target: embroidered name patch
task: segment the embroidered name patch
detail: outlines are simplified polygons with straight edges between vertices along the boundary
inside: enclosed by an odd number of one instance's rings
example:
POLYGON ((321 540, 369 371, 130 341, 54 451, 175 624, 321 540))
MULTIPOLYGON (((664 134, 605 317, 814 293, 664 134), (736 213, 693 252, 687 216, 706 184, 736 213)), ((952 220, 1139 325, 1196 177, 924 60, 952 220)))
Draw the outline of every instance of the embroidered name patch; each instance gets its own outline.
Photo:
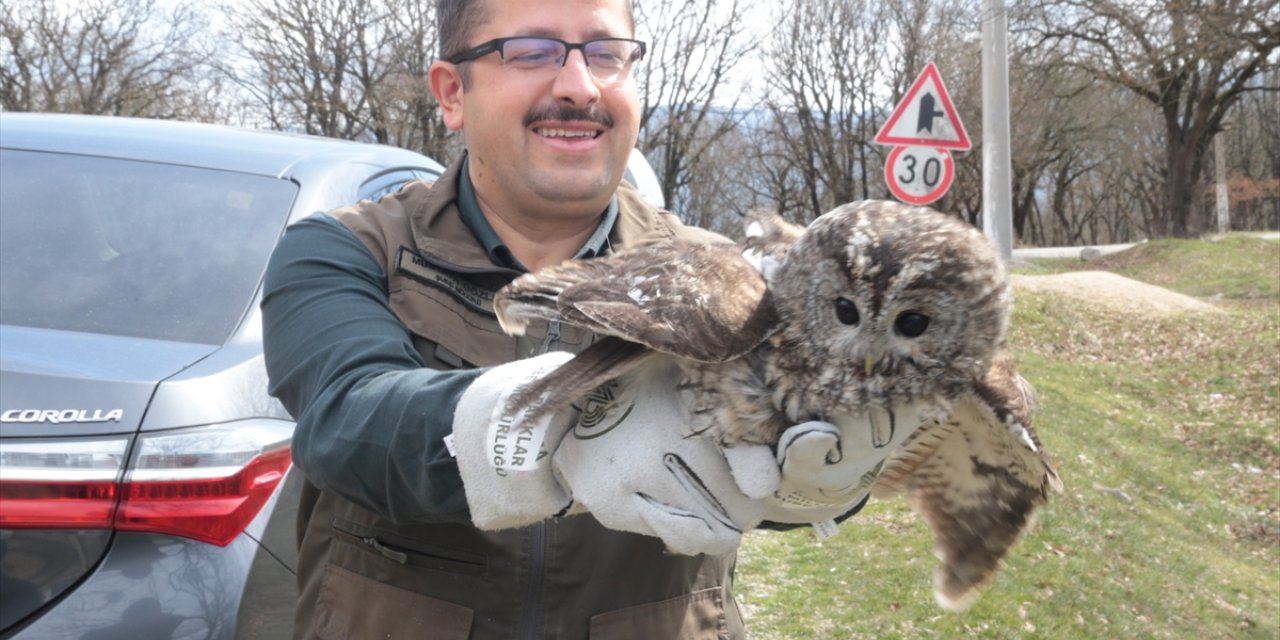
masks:
POLYGON ((406 247, 400 247, 397 253, 396 262, 397 270, 419 281, 432 286, 443 291, 473 310, 491 316, 496 316, 492 308, 494 293, 470 283, 454 275, 439 269, 430 264, 415 252, 406 247))

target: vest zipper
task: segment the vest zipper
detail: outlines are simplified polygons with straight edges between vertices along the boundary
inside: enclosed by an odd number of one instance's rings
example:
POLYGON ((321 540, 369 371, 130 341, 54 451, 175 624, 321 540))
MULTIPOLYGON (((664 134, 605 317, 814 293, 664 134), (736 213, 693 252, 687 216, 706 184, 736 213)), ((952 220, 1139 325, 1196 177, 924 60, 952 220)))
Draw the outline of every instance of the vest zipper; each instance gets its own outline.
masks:
POLYGON ((547 522, 543 521, 535 524, 532 528, 530 572, 524 605, 522 611, 518 637, 522 640, 536 640, 541 608, 541 596, 546 569, 547 522))
POLYGON ((554 318, 549 320, 545 339, 540 353, 546 353, 550 351, 559 344, 561 336, 560 329, 560 318, 554 318))
POLYGON ((387 546, 375 537, 370 536, 366 537, 361 537, 360 540, 383 556, 400 564, 404 564, 408 561, 408 556, 405 552, 398 551, 387 546))
MULTIPOLYGON (((527 587, 516 636, 521 640, 536 640, 541 610, 541 600, 546 571, 547 541, 547 522, 543 521, 534 524, 531 528, 530 555, 530 566, 527 587)), ((546 336, 539 352, 531 355, 538 355, 549 352, 559 345, 561 335, 559 317, 548 320, 546 336)))

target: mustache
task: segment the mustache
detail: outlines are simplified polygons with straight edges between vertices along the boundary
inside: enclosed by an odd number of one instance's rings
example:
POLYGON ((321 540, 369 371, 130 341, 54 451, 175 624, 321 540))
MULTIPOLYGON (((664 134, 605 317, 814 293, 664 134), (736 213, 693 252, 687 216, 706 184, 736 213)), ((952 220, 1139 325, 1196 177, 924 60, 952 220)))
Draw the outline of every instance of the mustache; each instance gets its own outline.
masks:
POLYGON ((614 124, 612 116, 603 108, 598 105, 592 105, 585 108, 564 104, 555 104, 533 108, 524 117, 523 124, 527 127, 538 121, 582 121, 598 124, 607 128, 612 128, 614 124))

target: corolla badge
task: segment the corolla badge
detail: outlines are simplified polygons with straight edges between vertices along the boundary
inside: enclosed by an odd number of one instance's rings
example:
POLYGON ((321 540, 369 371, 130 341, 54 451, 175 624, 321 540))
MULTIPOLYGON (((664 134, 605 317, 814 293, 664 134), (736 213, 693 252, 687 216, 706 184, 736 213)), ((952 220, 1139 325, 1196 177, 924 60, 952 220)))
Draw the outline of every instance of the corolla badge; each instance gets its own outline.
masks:
POLYGON ((97 409, 90 410, 82 409, 11 409, 0 413, 0 423, 84 423, 119 422, 123 417, 123 409, 113 409, 109 410, 97 409))

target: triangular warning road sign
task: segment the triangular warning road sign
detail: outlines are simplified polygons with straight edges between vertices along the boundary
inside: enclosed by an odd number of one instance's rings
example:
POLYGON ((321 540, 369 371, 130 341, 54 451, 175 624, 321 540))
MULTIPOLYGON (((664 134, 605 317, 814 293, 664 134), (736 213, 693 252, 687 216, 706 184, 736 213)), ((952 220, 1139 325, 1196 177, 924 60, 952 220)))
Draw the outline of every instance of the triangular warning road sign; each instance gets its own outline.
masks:
POLYGON ((875 138, 877 144, 892 146, 928 146, 938 148, 966 150, 971 149, 971 144, 934 63, 930 61, 919 75, 875 138))

